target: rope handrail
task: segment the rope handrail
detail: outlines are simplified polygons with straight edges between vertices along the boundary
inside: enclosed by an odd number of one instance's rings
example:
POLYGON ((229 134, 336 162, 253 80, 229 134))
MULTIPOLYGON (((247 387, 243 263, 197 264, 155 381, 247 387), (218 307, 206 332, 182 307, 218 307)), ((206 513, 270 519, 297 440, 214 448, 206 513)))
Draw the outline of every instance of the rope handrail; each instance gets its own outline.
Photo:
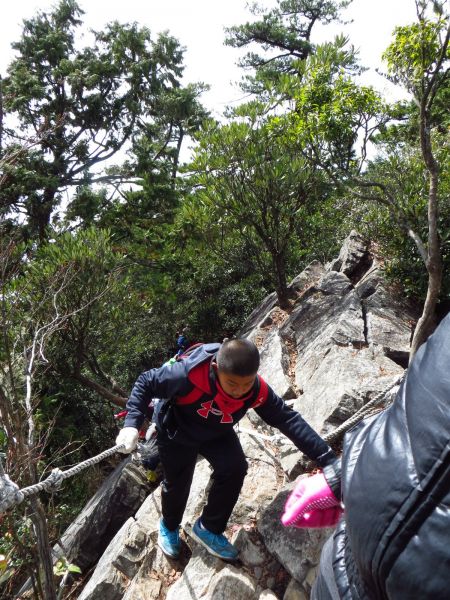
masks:
MULTIPOLYGON (((13 506, 21 503, 25 498, 44 491, 50 492, 59 490, 64 480, 77 474, 87 468, 120 451, 126 444, 120 444, 112 447, 95 456, 84 461, 65 471, 58 468, 53 469, 48 477, 42 481, 22 489, 10 479, 4 470, 0 459, 0 515, 13 506)), ((332 432, 324 436, 325 442, 332 443, 341 437, 348 429, 368 415, 392 389, 401 383, 405 374, 401 374, 387 389, 380 392, 369 402, 363 406, 350 418, 332 432)), ((243 428, 238 428, 238 432, 269 441, 276 441, 280 435, 277 434, 270 436, 243 428)), ((304 466, 309 466, 312 461, 306 460, 304 466)))
POLYGON ((120 444, 112 447, 95 456, 84 461, 65 471, 63 471, 58 468, 53 469, 50 474, 45 480, 24 488, 20 490, 18 485, 14 483, 4 471, 0 461, 0 515, 13 506, 19 504, 26 498, 43 491, 51 492, 60 488, 64 480, 77 474, 89 467, 116 453, 126 445, 120 444))
MULTIPOLYGON (((48 477, 42 481, 27 487, 20 489, 18 485, 12 481, 4 471, 3 466, 0 460, 0 515, 13 506, 21 503, 26 498, 44 491, 50 492, 59 490, 63 481, 79 473, 89 467, 100 462, 104 459, 119 451, 126 445, 120 444, 110 448, 95 456, 82 462, 67 470, 63 471, 58 468, 53 469, 48 477)), ((239 432, 271 441, 275 441, 279 435, 268 436, 245 429, 240 428, 239 432)))
POLYGON ((324 440, 329 443, 332 443, 341 437, 342 434, 347 432, 348 430, 370 414, 374 410, 375 410, 392 390, 401 384, 406 375, 406 371, 396 378, 386 389, 382 390, 374 396, 374 398, 364 405, 355 413, 338 427, 328 434, 324 436, 324 440))

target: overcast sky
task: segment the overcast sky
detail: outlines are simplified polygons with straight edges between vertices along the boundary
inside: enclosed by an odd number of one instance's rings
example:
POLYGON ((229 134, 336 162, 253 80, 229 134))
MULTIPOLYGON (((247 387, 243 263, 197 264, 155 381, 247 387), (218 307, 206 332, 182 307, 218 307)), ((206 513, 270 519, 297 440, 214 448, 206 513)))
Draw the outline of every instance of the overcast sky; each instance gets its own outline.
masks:
MULTIPOLYGON (((185 81, 202 81, 211 85, 211 90, 203 98, 203 103, 218 117, 228 103, 237 102, 243 96, 236 83, 242 75, 236 65, 240 52, 224 45, 224 27, 243 23, 252 18, 246 7, 247 0, 77 0, 84 12, 84 21, 86 28, 100 29, 107 21, 131 22, 135 21, 148 27, 154 33, 167 30, 186 47, 185 60, 185 81)), ((415 15, 414 0, 354 0, 351 8, 347 12, 353 23, 345 27, 331 26, 320 32, 320 38, 330 38, 343 29, 350 37, 350 41, 360 50, 361 63, 371 68, 365 79, 389 95, 395 93, 387 82, 375 74, 374 69, 381 66, 381 54, 390 41, 393 27, 414 21, 415 15)), ((5 76, 6 68, 12 57, 11 43, 20 38, 22 19, 32 17, 38 10, 47 10, 56 4, 56 0, 12 0, 2 14, 0 25, 0 73, 5 76)), ((261 0, 263 6, 275 5, 274 0, 261 0)))

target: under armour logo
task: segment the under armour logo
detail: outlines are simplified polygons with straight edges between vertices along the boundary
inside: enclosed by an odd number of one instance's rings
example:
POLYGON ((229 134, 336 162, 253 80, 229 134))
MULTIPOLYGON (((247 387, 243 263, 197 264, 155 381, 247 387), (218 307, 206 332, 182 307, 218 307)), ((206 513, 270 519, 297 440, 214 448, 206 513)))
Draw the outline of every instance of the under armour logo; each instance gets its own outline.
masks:
POLYGON ((213 401, 212 401, 202 403, 202 408, 197 410, 197 413, 202 417, 206 419, 208 418, 210 412, 217 416, 221 416, 221 423, 234 423, 232 416, 224 413, 218 409, 213 407, 213 401))

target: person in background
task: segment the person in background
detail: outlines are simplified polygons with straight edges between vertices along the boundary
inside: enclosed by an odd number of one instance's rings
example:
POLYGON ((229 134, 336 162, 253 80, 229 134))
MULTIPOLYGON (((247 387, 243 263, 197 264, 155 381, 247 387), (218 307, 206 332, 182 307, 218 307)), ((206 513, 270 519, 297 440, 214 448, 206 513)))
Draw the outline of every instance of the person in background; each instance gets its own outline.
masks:
POLYGON ((180 331, 182 332, 177 332, 176 336, 177 338, 177 351, 176 356, 180 356, 182 354, 189 348, 190 344, 187 335, 187 327, 185 327, 180 331))
MULTIPOLYGON (((413 359, 393 404, 383 412, 363 420, 345 435, 342 462, 342 497, 345 507, 343 516, 322 550, 319 573, 312 590, 311 600, 404 600, 421 599, 448 600, 450 596, 450 313, 443 320, 434 333, 419 349, 413 359)), ((287 504, 282 519, 283 524, 301 527, 335 525, 339 517, 336 505, 329 504, 329 490, 312 476, 299 481, 287 504)))

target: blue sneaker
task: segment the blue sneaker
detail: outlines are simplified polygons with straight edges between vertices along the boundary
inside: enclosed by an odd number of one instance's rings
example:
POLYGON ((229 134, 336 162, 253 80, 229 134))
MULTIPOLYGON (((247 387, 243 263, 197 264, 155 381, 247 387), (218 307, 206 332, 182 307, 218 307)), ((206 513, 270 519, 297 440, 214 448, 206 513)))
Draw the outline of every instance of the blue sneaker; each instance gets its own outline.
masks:
POLYGON ((181 544, 179 534, 179 527, 174 531, 170 531, 166 526, 162 517, 159 524, 158 544, 164 554, 172 558, 178 558, 181 548, 181 544))
POLYGON ((224 560, 233 561, 237 559, 239 552, 222 534, 215 534, 204 528, 200 524, 200 519, 197 519, 192 528, 192 537, 207 549, 209 553, 224 560))

